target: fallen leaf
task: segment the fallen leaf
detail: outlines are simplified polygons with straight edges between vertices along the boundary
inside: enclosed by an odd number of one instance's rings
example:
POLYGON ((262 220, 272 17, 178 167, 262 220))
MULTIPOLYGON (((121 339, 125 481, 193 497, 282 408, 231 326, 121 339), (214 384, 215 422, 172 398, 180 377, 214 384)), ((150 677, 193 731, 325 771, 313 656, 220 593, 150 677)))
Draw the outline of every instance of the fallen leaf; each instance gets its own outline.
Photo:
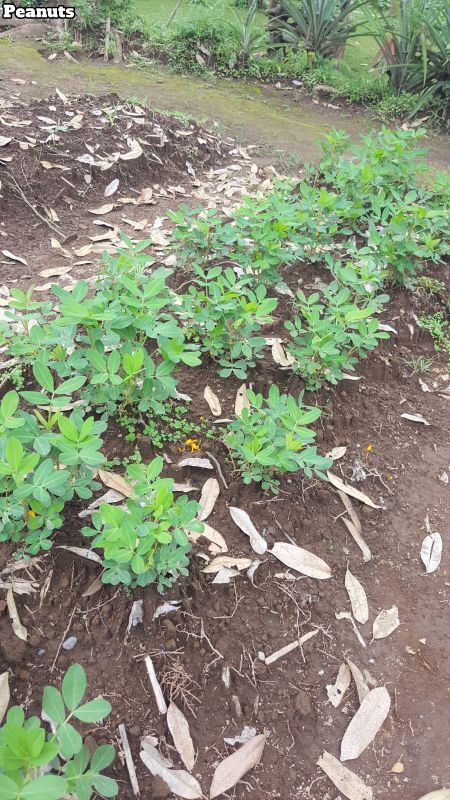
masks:
POLYGON ((364 698, 369 692, 370 690, 366 682, 360 669, 351 661, 348 658, 347 661, 352 676, 356 686, 358 697, 360 704, 364 698))
POLYGON ((401 761, 397 761, 388 772, 396 774, 401 774, 403 773, 405 768, 403 763, 401 761))
POLYGON ((153 614, 152 621, 156 620, 160 616, 180 610, 181 605, 181 601, 167 601, 158 606, 153 614))
POLYGON ((364 540, 360 532, 352 520, 348 520, 345 516, 340 516, 347 529, 360 549, 363 556, 363 560, 365 563, 371 560, 372 555, 370 550, 368 546, 364 540))
POLYGON ((224 737, 224 742, 229 745, 233 746, 237 744, 244 744, 252 739, 256 736, 256 729, 252 727, 245 726, 242 731, 240 735, 230 738, 224 737))
POLYGON ((212 582, 214 584, 229 584, 231 579, 240 575, 241 574, 239 570, 226 567, 223 567, 217 572, 215 577, 212 582))
POLYGON ((114 179, 109 183, 105 189, 104 194, 104 198, 108 197, 112 195, 117 191, 119 184, 119 179, 115 178, 117 179, 114 179))
POLYGON ((23 641, 27 641, 27 630, 22 624, 19 617, 16 606, 14 598, 12 589, 10 587, 7 592, 7 596, 6 599, 9 615, 11 619, 12 628, 16 636, 23 641))
POLYGON ((8 707, 10 699, 9 680, 9 674, 7 671, 0 674, 0 725, 4 717, 8 707))
POLYGON ((210 800, 212 800, 232 788, 248 771, 256 766, 260 762, 266 741, 266 734, 259 734, 243 745, 219 764, 214 773, 210 790, 210 800))
POLYGON ((272 353, 272 357, 275 363, 283 367, 287 367, 292 366, 295 360, 284 348, 280 341, 275 341, 272 345, 271 351, 272 353))
POLYGON ((121 501, 124 499, 124 495, 120 492, 116 491, 113 489, 109 489, 106 493, 97 498, 93 501, 90 504, 87 508, 78 513, 78 517, 83 518, 91 516, 92 512, 97 508, 103 503, 116 503, 121 501))
POLYGON ((228 549, 226 542, 222 535, 208 524, 204 522, 204 528, 201 533, 195 532, 188 529, 188 536, 191 542, 195 543, 203 537, 210 542, 209 551, 215 553, 226 553, 228 549))
POLYGON ((207 519, 213 509, 220 492, 220 487, 216 478, 209 478, 202 487, 201 495, 199 500, 198 519, 202 521, 207 519))
POLYGON ((342 664, 340 667, 334 684, 328 684, 326 687, 328 698, 333 707, 337 708, 343 700, 344 696, 350 685, 351 677, 350 667, 346 664, 342 664))
POLYGON ((244 382, 237 391, 235 402, 235 415, 240 416, 244 408, 250 408, 250 404, 247 395, 247 388, 244 382))
POLYGON ((335 447, 325 455, 328 457, 330 457, 335 461, 343 457, 347 451, 347 447, 343 446, 338 446, 340 447, 335 447))
POLYGON ((373 508, 380 508, 380 506, 375 504, 367 495, 355 488, 347 484, 339 477, 328 471, 327 475, 331 483, 338 489, 343 492, 373 508))
POLYGON ((332 782, 339 791, 349 800, 373 800, 373 791, 358 776, 343 765, 336 758, 326 751, 324 752, 317 762, 318 765, 332 782))
POLYGON ((174 702, 171 700, 167 714, 167 724, 175 746, 184 764, 190 773, 192 771, 195 763, 195 752, 194 747, 190 733, 188 721, 184 715, 174 702))
POLYGON ((402 413, 401 417, 410 421, 411 421, 423 424, 427 426, 430 426, 431 422, 430 424, 421 414, 414 414, 402 413))
POLYGON ((373 740, 385 721, 389 713, 391 702, 389 694, 385 687, 377 687, 369 692, 363 699, 359 708, 347 728, 341 744, 340 759, 344 761, 357 758, 373 740))
POLYGON ((287 566, 296 570, 307 576, 318 579, 327 579, 331 577, 331 568, 321 559, 315 555, 295 545, 281 542, 276 542, 270 552, 279 560, 287 566))
POLYGON ((421 550, 421 559, 425 567, 426 573, 429 574, 433 572, 438 568, 441 561, 443 544, 442 546, 442 537, 437 531, 429 534, 423 539, 421 550))
POLYGON ((206 386, 204 392, 204 397, 213 415, 217 417, 221 415, 222 411, 220 402, 217 396, 211 389, 209 386, 206 386))
POLYGON ((437 790, 427 794, 420 797, 419 800, 450 800, 450 789, 442 788, 444 789, 437 790))
POLYGON ((72 270, 72 266, 61 266, 59 267, 54 267, 40 271, 39 275, 45 278, 56 276, 66 275, 72 270))
POLYGON ((26 266, 28 266, 28 265, 27 261, 23 258, 12 253, 8 250, 1 250, 2 254, 9 259, 20 263, 26 266))
POLYGON ((395 631, 400 624, 398 613, 398 609, 395 605, 390 609, 381 611, 373 622, 373 639, 380 639, 385 638, 395 631))
POLYGON ((137 204, 137 205, 154 203, 153 199, 153 190, 150 186, 146 188, 142 189, 139 195, 135 201, 131 201, 137 204))
POLYGON ((254 551, 260 555, 264 554, 267 550, 267 542, 256 529, 247 512, 237 507, 229 507, 229 511, 232 518, 236 525, 249 537, 251 546, 254 551))
POLYGON ((206 469, 214 469, 213 465, 209 459, 203 458, 191 457, 187 457, 189 458, 185 458, 178 462, 178 467, 184 467, 188 466, 206 469))
POLYGON ((137 140, 132 140, 131 149, 127 152, 123 154, 120 154, 119 158, 124 161, 132 160, 136 159, 142 155, 143 151, 141 146, 137 140))
POLYGON ((8 137, 0 136, 0 147, 6 146, 8 144, 12 141, 12 138, 8 137))
POLYGON ((143 599, 140 599, 133 602, 128 621, 127 628, 127 634, 131 629, 131 628, 143 622, 143 599))
POLYGON ((185 800, 195 800, 204 797, 200 786, 196 779, 187 772, 183 770, 173 770, 164 765, 164 761, 167 765, 167 759, 163 759, 155 748, 147 744, 145 750, 141 750, 140 755, 141 759, 145 765, 154 776, 159 776, 167 785, 171 792, 185 800))
POLYGON ((353 615, 358 622, 363 625, 368 622, 369 614, 368 604, 365 591, 361 583, 351 572, 347 567, 345 578, 345 587, 349 596, 352 608, 353 615))
POLYGON ((109 203, 95 209, 88 209, 89 213, 101 216, 111 212, 114 208, 114 204, 113 203, 109 203))
POLYGON ((63 549, 71 552, 79 556, 95 562, 101 564, 102 560, 98 554, 91 550, 82 547, 62 545, 58 545, 56 549, 63 549))
POLYGON ((134 497, 134 491, 130 484, 120 475, 116 473, 109 472, 99 469, 98 476, 104 485, 120 493, 125 497, 134 497))
POLYGON ((201 571, 208 574, 217 572, 223 568, 231 568, 236 567, 239 571, 247 569, 251 566, 251 559, 228 556, 219 556, 213 560, 201 571))

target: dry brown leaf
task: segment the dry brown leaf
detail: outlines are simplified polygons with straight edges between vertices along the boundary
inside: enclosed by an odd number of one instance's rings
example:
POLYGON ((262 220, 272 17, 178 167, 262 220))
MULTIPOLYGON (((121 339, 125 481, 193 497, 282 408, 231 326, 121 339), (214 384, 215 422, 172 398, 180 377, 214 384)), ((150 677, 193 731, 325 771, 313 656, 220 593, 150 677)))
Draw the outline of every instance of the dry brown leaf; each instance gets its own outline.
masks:
POLYGON ((4 717, 8 707, 10 699, 9 680, 9 674, 7 671, 0 674, 0 725, 4 717))
POLYGON ((423 424, 426 426, 430 426, 431 422, 430 424, 421 414, 414 414, 402 413, 401 417, 410 421, 423 424))
POLYGON ((99 591, 104 587, 101 577, 97 577, 93 582, 92 581, 83 593, 81 597, 88 597, 92 596, 99 591))
POLYGON ((362 533, 362 529, 360 521, 354 509, 350 499, 346 493, 338 490, 338 494, 342 501, 344 506, 345 507, 354 526, 360 535, 362 533))
POLYGON ((364 588, 360 582, 351 572, 347 566, 345 578, 345 587, 349 596, 352 608, 353 615, 358 622, 363 625, 368 621, 369 613, 367 598, 364 588))
POLYGON ((326 751, 324 752, 317 762, 318 765, 332 782, 339 791, 349 800, 373 800, 373 791, 358 776, 343 765, 336 758, 326 751))
POLYGON ((123 154, 120 154, 119 158, 124 161, 132 160, 136 159, 142 155, 143 151, 141 146, 137 140, 132 140, 131 147, 130 151, 123 154))
POLYGON ((104 485, 120 493, 126 497, 134 497, 134 491, 130 484, 120 475, 116 473, 107 472, 99 468, 98 475, 104 485))
POLYGON ((282 542, 276 542, 270 552, 279 560, 287 566, 296 570, 307 576, 318 579, 327 579, 331 577, 331 568, 321 559, 315 555, 295 545, 282 542))
POLYGON ((347 658, 347 662, 357 689, 358 699, 360 703, 369 692, 370 690, 366 682, 360 669, 351 661, 347 658))
POLYGON ((244 408, 250 408, 250 404, 247 395, 247 388, 244 382, 237 391, 235 402, 235 415, 240 416, 244 408))
POLYGON ((154 776, 159 776, 167 785, 172 793, 185 800, 197 800, 203 797, 203 793, 199 784, 194 777, 184 770, 174 770, 169 767, 170 762, 162 757, 156 749, 150 742, 146 742, 145 749, 141 750, 140 755, 141 759, 145 765, 154 776))
POLYGON ((221 534, 206 523, 204 523, 204 528, 202 533, 195 532, 188 530, 188 537, 191 542, 195 543, 203 537, 210 542, 208 549, 211 552, 215 554, 224 553, 228 552, 228 548, 225 540, 221 534))
POLYGON ((237 507, 229 507, 230 515, 235 523, 249 538, 252 549, 260 555, 264 554, 267 550, 267 542, 256 529, 247 512, 237 507))
POLYGON ((16 606, 14 598, 12 589, 10 587, 7 592, 7 596, 6 600, 9 614, 11 620, 12 628, 16 636, 22 640, 27 642, 27 630, 22 624, 19 617, 16 606))
POLYGON ((345 516, 340 517, 357 545, 360 549, 363 556, 363 560, 365 563, 371 560, 372 555, 370 550, 367 544, 363 538, 360 532, 352 520, 348 520, 345 516))
POLYGON ((211 389, 207 384, 204 391, 204 397, 213 415, 217 417, 221 415, 222 411, 220 402, 217 396, 211 389))
POLYGON ((433 572, 438 568, 441 561, 442 553, 442 536, 437 532, 433 532, 427 534, 422 543, 421 552, 421 559, 425 567, 427 575, 433 572))
POLYGON ((207 574, 219 572, 223 568, 236 568, 241 571, 250 567, 252 562, 251 559, 245 558, 241 558, 230 556, 219 556, 212 560, 202 571, 207 574))
POLYGON ((79 556, 95 562, 101 564, 102 560, 98 554, 91 550, 84 548, 75 546, 59 545, 56 549, 63 549, 71 552, 79 556))
POLYGON ((198 468, 209 469, 214 469, 213 465, 210 460, 205 458, 191 457, 187 457, 178 462, 178 467, 184 467, 189 466, 198 468))
POLYGON ((6 146, 8 144, 12 141, 12 138, 10 137, 0 136, 0 147, 6 146))
POLYGON ((398 613, 398 609, 395 605, 390 609, 381 611, 373 622, 373 639, 380 639, 385 638, 395 631, 400 624, 398 613))
POLYGON ((326 456, 331 458, 335 461, 343 457, 347 451, 347 447, 345 446, 340 446, 332 448, 332 450, 326 453, 326 456))
POLYGON ((450 789, 442 788, 444 789, 437 790, 427 794, 420 797, 419 800, 450 800, 450 789))
POLYGON ((405 768, 403 763, 401 761, 397 761, 392 767, 389 771, 390 772, 396 774, 401 774, 403 773, 405 768))
POLYGON ((344 761, 358 758, 359 756, 373 740, 385 721, 389 713, 391 702, 389 694, 385 687, 379 687, 372 690, 364 697, 358 710, 352 719, 345 732, 341 745, 340 760, 344 761))
POLYGON ((28 265, 27 261, 23 258, 14 254, 8 250, 7 251, 6 249, 1 251, 4 256, 9 259, 20 263, 26 266, 28 266, 28 265))
POLYGON ((155 201, 151 198, 153 198, 153 190, 150 186, 141 190, 140 194, 134 202, 138 205, 145 204, 153 204, 155 201))
POLYGON ((101 216, 111 212, 114 208, 114 204, 113 203, 109 203, 95 209, 88 209, 89 213, 101 216))
POLYGON ((45 278, 56 276, 66 275, 72 270, 72 266, 62 266, 58 267, 54 267, 43 270, 39 272, 39 275, 45 278))
POLYGON ((194 747, 190 733, 188 721, 184 715, 172 700, 167 711, 167 723, 175 746, 184 764, 190 773, 192 772, 195 762, 195 752, 194 747))
POLYGON ((272 357, 275 363, 283 367, 288 367, 293 365, 295 359, 286 351, 281 342, 275 341, 272 345, 271 351, 272 353, 272 357))
POLYGON ((354 498, 359 500, 369 506, 373 508, 380 508, 380 506, 375 504, 366 494, 355 488, 347 484, 339 477, 328 471, 327 475, 331 483, 338 489, 354 498))
POLYGON ((346 664, 342 664, 340 667, 334 684, 328 684, 326 687, 328 698, 333 707, 337 708, 343 700, 344 696, 350 685, 351 677, 350 667, 346 664))
POLYGON ((213 509, 220 492, 220 487, 216 478, 209 478, 202 487, 201 495, 199 500, 198 519, 202 521, 206 520, 211 513, 213 509))
POLYGON ((214 773, 210 790, 210 800, 213 800, 236 785, 246 773, 260 762, 266 741, 266 734, 260 734, 243 745, 219 764, 214 773))

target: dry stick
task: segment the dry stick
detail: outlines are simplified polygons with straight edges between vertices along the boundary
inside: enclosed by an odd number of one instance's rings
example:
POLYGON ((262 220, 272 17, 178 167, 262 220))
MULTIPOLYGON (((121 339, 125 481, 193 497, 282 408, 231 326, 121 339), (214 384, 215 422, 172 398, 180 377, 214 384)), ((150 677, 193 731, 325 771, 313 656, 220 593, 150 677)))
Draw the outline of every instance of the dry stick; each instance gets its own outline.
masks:
POLYGON ((65 640, 66 636, 70 629, 74 615, 76 610, 76 606, 74 606, 68 623, 58 647, 54 660, 50 669, 50 672, 53 672, 63 643, 65 640))
POLYGON ((52 230, 59 236, 63 235, 61 231, 55 226, 50 221, 40 214, 37 210, 27 198, 13 175, 7 171, 7 177, 10 178, 14 185, 16 193, 20 196, 24 203, 32 210, 34 214, 52 230))
POLYGON ((218 461, 209 451, 205 451, 205 455, 207 455, 215 465, 217 472, 222 481, 225 488, 226 489, 228 489, 228 485, 224 477, 222 470, 218 461))
POLYGON ((140 797, 140 791, 133 760, 129 744, 125 726, 124 724, 119 724, 118 728, 126 764, 133 792, 136 797, 140 797))

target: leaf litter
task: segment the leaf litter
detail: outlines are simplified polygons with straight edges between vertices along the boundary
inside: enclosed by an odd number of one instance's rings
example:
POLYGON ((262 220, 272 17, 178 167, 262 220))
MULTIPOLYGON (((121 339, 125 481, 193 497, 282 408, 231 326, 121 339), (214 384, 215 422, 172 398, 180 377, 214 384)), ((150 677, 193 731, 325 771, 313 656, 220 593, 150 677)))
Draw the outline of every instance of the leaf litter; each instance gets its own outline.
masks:
POLYGON ((213 800, 231 789, 252 769, 260 763, 266 740, 266 734, 261 734, 254 737, 225 759, 218 765, 214 773, 210 789, 209 798, 213 800))
POLYGON ((390 695, 385 687, 377 687, 369 692, 363 699, 359 708, 347 728, 341 743, 340 757, 341 761, 357 759, 373 740, 384 723, 389 713, 391 704, 390 695))

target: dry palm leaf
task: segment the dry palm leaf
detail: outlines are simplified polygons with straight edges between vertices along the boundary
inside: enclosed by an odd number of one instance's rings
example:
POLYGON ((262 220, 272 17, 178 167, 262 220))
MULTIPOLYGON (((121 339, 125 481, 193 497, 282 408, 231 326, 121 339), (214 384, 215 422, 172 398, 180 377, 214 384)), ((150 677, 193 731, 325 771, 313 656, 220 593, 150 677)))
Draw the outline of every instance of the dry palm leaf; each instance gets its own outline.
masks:
POLYGON ((348 726, 343 738, 341 745, 340 760, 344 761, 358 758, 359 756, 373 740, 385 721, 389 713, 391 702, 389 694, 385 687, 379 687, 372 690, 364 697, 358 710, 348 726))
POLYGON ((315 555, 295 545, 280 542, 276 542, 270 552, 279 560, 287 566, 307 576, 318 579, 327 579, 331 577, 331 568, 321 559, 315 555))
POLYGON ((259 533, 253 524, 247 512, 237 507, 228 507, 232 518, 235 523, 249 538, 252 549, 257 553, 261 555, 265 553, 267 549, 267 542, 259 533))
POLYGON ((221 415, 222 411, 220 402, 217 396, 211 389, 207 384, 204 391, 204 397, 213 415, 217 417, 221 415))
POLYGON ((266 734, 259 734, 243 745, 219 764, 215 771, 210 789, 210 800, 213 800, 234 787, 249 770, 253 768, 260 762, 264 748, 266 739, 266 734))
POLYGON ((202 521, 207 519, 213 509, 220 492, 219 484, 216 478, 209 478, 202 487, 201 495, 199 500, 198 519, 202 521))
POLYGON ((358 622, 363 625, 368 622, 369 614, 368 604, 365 591, 359 580, 355 577, 347 567, 345 579, 345 587, 349 596, 352 608, 353 615, 358 622))
POLYGON ((373 622, 373 639, 380 639, 385 638, 395 631, 400 624, 398 613, 398 609, 395 605, 390 609, 381 611, 373 622))
POLYGON ((326 751, 324 752, 317 762, 318 765, 341 793, 349 800, 372 800, 373 796, 373 791, 358 776, 343 765, 336 758, 326 751))
POLYGON ((173 739, 176 748, 182 760, 189 772, 192 772, 195 762, 195 754, 194 747, 190 733, 187 719, 173 701, 171 701, 167 713, 167 721, 168 727, 173 739))
POLYGON ((375 504, 366 494, 355 488, 347 484, 339 477, 328 471, 327 475, 331 483, 338 489, 354 498, 359 500, 365 504, 373 508, 380 508, 381 506, 375 504))

